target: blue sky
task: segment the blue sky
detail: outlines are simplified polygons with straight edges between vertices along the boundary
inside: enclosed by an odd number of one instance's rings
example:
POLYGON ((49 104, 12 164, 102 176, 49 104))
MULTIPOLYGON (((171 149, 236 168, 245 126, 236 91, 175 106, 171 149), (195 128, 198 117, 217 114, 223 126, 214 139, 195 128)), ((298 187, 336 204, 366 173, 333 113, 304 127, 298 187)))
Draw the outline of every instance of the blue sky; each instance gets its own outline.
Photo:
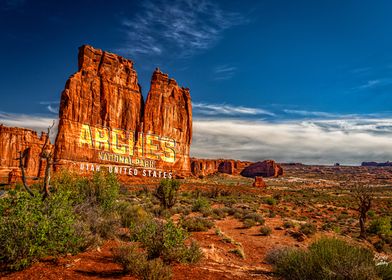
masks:
POLYGON ((195 157, 222 157, 254 160, 272 158, 279 161, 329 164, 335 162, 358 164, 364 160, 386 161, 392 159, 392 53, 391 18, 392 1, 305 1, 274 0, 264 1, 195 1, 191 0, 159 1, 77 1, 1 0, 0 5, 0 27, 1 33, 0 56, 0 122, 39 129, 46 127, 50 120, 57 118, 58 101, 66 80, 77 69, 77 48, 84 43, 122 55, 134 61, 144 95, 148 92, 150 79, 153 69, 158 66, 182 85, 190 88, 194 109, 194 139, 191 151, 195 157))

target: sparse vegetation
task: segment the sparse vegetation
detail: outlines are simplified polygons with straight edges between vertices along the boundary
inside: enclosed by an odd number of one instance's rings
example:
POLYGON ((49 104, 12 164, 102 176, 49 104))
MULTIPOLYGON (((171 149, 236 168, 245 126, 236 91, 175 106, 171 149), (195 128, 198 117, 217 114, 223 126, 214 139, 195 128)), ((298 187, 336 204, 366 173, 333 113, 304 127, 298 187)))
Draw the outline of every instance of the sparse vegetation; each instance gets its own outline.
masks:
POLYGON ((172 278, 171 267, 166 265, 159 259, 148 260, 146 254, 142 252, 135 246, 126 246, 114 249, 113 256, 115 262, 120 264, 123 268, 124 272, 141 278, 147 280, 168 280, 172 278))
POLYGON ((148 259, 152 259, 160 257, 167 262, 177 261, 182 262, 190 262, 200 259, 195 255, 200 255, 200 253, 195 247, 195 243, 192 247, 187 247, 184 242, 189 236, 188 232, 183 229, 179 226, 175 225, 172 220, 165 222, 160 220, 152 219, 140 224, 134 224, 131 226, 132 240, 140 242, 145 250, 146 250, 148 259))
POLYGON ((175 204, 177 201, 177 193, 180 187, 180 183, 178 181, 171 179, 165 179, 160 182, 159 186, 155 189, 154 195, 160 202, 161 206, 165 209, 172 208, 175 204))
POLYGON ((352 280, 387 279, 383 274, 387 272, 380 272, 388 267, 384 265, 380 266, 375 264, 373 253, 367 249, 349 244, 347 242, 337 239, 323 238, 310 245, 308 250, 288 248, 277 250, 270 253, 268 259, 273 265, 276 274, 286 279, 297 280, 306 280, 345 279, 352 280))
POLYGON ((190 232, 205 231, 213 227, 214 223, 206 218, 200 217, 191 217, 184 220, 183 220, 181 224, 183 228, 190 232))
POLYGON ((272 229, 270 227, 266 226, 262 226, 260 229, 260 235, 264 236, 268 236, 272 233, 272 229))

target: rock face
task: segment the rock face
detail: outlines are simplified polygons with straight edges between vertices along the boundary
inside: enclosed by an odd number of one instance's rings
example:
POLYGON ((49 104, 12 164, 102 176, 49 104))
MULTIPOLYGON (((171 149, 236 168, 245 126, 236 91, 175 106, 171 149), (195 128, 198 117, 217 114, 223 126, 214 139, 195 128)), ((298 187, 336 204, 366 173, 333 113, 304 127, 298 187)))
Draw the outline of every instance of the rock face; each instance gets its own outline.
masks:
POLYGON ((172 165, 160 160, 158 164, 159 169, 169 167, 175 170, 181 170, 184 176, 190 175, 190 147, 192 139, 192 111, 190 94, 188 88, 179 87, 177 83, 174 79, 169 78, 167 74, 163 74, 159 69, 156 69, 152 76, 151 84, 144 110, 143 125, 143 132, 157 135, 161 135, 175 140, 176 160, 172 165))
POLYGON ((148 168, 167 169, 181 175, 190 174, 190 168, 189 149, 192 137, 192 111, 189 90, 178 86, 176 82, 158 70, 153 73, 151 84, 151 89, 148 95, 146 105, 144 103, 136 72, 133 66, 133 62, 117 55, 96 49, 90 46, 83 46, 79 48, 78 71, 68 79, 61 96, 58 133, 55 145, 55 163, 56 169, 66 166, 76 167, 88 163, 127 165, 137 164, 141 168, 148 168))
POLYGON ((263 177, 257 176, 256 175, 255 180, 253 184, 253 187, 264 188, 266 188, 267 187, 265 181, 264 182, 263 177))
POLYGON ((266 177, 277 177, 283 175, 283 171, 282 167, 272 160, 264 160, 266 161, 258 162, 254 163, 250 165, 242 170, 241 175, 247 177, 253 177, 253 178, 257 176, 266 177))
MULTIPOLYGON (((19 151, 23 151, 28 148, 29 148, 25 163, 25 171, 27 177, 43 177, 46 164, 46 161, 41 159, 40 156, 44 144, 48 136, 46 133, 42 132, 41 137, 38 136, 37 132, 28 129, 12 127, 7 127, 3 125, 0 125, 0 177, 2 177, 2 181, 10 181, 12 184, 19 175, 20 177, 19 162, 17 159, 19 156, 19 151)), ((53 149, 52 145, 48 142, 47 149, 53 149)))
POLYGON ((191 158, 191 171, 194 176, 205 176, 219 172, 220 173, 224 173, 228 174, 237 175, 247 166, 251 165, 253 162, 235 160, 227 159, 205 159, 191 158))

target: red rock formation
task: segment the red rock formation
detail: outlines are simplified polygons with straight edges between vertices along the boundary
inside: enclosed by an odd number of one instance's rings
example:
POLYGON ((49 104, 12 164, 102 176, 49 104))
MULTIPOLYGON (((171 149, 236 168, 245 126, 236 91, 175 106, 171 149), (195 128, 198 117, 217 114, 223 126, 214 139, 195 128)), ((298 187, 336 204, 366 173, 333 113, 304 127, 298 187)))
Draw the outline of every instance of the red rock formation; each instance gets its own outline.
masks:
POLYGON ((79 50, 78 72, 71 76, 66 83, 65 88, 61 95, 60 110, 59 115, 60 119, 57 138, 56 139, 55 160, 56 164, 60 164, 70 162, 99 162, 98 158, 98 154, 96 150, 86 148, 79 143, 82 125, 87 124, 93 126, 115 128, 135 131, 140 128, 142 106, 143 100, 138 83, 136 71, 134 70, 132 61, 110 53, 95 49, 89 46, 81 46, 79 50))
POLYGON ((205 159, 191 158, 191 171, 194 176, 204 176, 212 174, 219 172, 224 173, 235 175, 239 175, 242 170, 247 166, 249 166, 253 162, 235 160, 219 159, 205 159))
POLYGON ((61 95, 60 112, 60 119, 54 158, 56 169, 64 165, 77 167, 87 166, 86 163, 129 166, 137 162, 139 168, 153 168, 175 173, 179 176, 190 175, 190 165, 189 152, 192 135, 192 111, 189 90, 184 88, 180 88, 175 81, 159 71, 155 71, 152 77, 151 86, 145 107, 136 72, 133 67, 133 62, 114 54, 95 49, 90 46, 82 46, 79 50, 79 67, 77 72, 69 78, 61 95), (132 164, 123 161, 128 160, 132 158, 132 164), (103 157, 103 152, 108 156, 109 160, 103 157))
POLYGON ((267 187, 265 181, 264 182, 263 177, 257 176, 256 175, 255 180, 252 186, 255 187, 261 188, 265 188, 267 187))
POLYGON ((235 171, 234 166, 234 160, 230 160, 222 162, 221 162, 218 167, 218 172, 223 173, 230 174, 234 174, 235 171))
POLYGON ((247 177, 254 177, 258 176, 267 177, 277 177, 283 175, 283 171, 282 167, 272 160, 266 160, 264 161, 255 163, 250 165, 242 170, 241 175, 247 177))
POLYGON ((157 68, 152 75, 151 86, 144 109, 143 128, 143 132, 157 135, 161 135, 175 140, 176 159, 173 165, 163 161, 158 162, 158 167, 163 169, 167 168, 171 168, 178 171, 184 176, 189 176, 191 173, 189 152, 190 154, 190 146, 192 138, 192 110, 189 89, 178 86, 177 82, 173 79, 169 78, 167 74, 164 74, 157 68))
MULTIPOLYGON (((0 125, 0 177, 5 181, 13 183, 20 174, 19 169, 19 162, 17 159, 19 156, 19 151, 23 151, 29 147, 29 151, 25 163, 26 177, 42 177, 44 173, 46 162, 40 158, 43 146, 48 136, 43 131, 40 137, 37 134, 37 132, 27 129, 14 127, 7 127, 3 125, 0 125)), ((48 144, 48 149, 52 149, 52 145, 48 144)))

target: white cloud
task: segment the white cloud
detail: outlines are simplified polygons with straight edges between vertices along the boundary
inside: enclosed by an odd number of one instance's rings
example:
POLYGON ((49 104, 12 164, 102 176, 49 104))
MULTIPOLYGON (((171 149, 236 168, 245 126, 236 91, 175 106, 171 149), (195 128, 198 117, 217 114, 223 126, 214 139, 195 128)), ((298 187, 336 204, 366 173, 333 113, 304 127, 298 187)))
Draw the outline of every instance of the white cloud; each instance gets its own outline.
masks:
POLYGON ((215 104, 197 103, 193 103, 192 106, 195 111, 194 114, 209 115, 261 115, 265 115, 274 116, 275 114, 267 110, 262 109, 258 108, 254 108, 241 106, 236 106, 225 104, 215 104))
POLYGON ((302 116, 307 117, 325 117, 329 118, 330 117, 334 117, 338 116, 338 115, 330 113, 324 112, 315 111, 297 110, 284 109, 283 111, 288 114, 293 114, 302 116))
POLYGON ((122 47, 116 50, 121 53, 129 55, 145 54, 152 55, 158 55, 172 53, 182 56, 191 54, 197 51, 207 49, 211 47, 218 41, 221 36, 223 31, 235 25, 243 24, 246 20, 238 13, 224 11, 218 5, 211 1, 207 0, 193 0, 153 1, 143 1, 140 6, 140 12, 131 18, 124 18, 122 22, 126 35, 126 42, 122 47))
POLYGON ((275 123, 260 121, 247 121, 232 119, 209 118, 211 119, 194 119, 194 135, 191 150, 192 156, 206 158, 230 158, 248 160, 261 160, 271 158, 281 162, 296 162, 326 164, 331 164, 335 162, 340 162, 346 164, 359 164, 363 161, 384 161, 392 159, 392 119, 360 120, 339 120, 296 122, 290 121, 275 123))
MULTIPOLYGON (((331 119, 318 119, 302 121, 282 120, 278 122, 255 120, 242 120, 234 118, 227 119, 227 117, 239 113, 252 115, 260 109, 253 108, 237 107, 226 105, 199 105, 210 110, 220 112, 203 118, 195 116, 193 123, 193 142, 191 148, 191 156, 206 158, 228 158, 257 161, 270 158, 282 162, 298 162, 318 164, 331 164, 335 162, 346 164, 359 164, 363 161, 386 161, 392 159, 392 118, 388 117, 378 118, 363 117, 331 119), (226 114, 226 118, 220 116, 226 114)), ((44 131, 52 124, 54 118, 46 116, 15 114, 0 112, 0 123, 9 126, 30 128, 39 132, 44 131)), ((57 131, 57 121, 50 138, 53 144, 57 131)))
POLYGON ((212 78, 215 80, 226 80, 231 79, 234 75, 237 69, 236 67, 228 65, 222 65, 215 67, 213 70, 214 77, 212 78))
POLYGON ((57 117, 55 118, 44 116, 35 115, 17 114, 10 113, 0 112, 0 124, 3 124, 7 126, 14 127, 18 127, 31 129, 39 133, 43 131, 47 132, 48 127, 52 125, 53 121, 55 121, 55 125, 51 131, 50 139, 53 144, 57 133, 57 128, 58 122, 57 117))
POLYGON ((59 101, 40 101, 42 102, 38 102, 40 103, 38 104, 45 105, 47 110, 51 113, 58 114, 59 112, 59 106, 52 106, 54 105, 58 105, 59 103, 59 101))

